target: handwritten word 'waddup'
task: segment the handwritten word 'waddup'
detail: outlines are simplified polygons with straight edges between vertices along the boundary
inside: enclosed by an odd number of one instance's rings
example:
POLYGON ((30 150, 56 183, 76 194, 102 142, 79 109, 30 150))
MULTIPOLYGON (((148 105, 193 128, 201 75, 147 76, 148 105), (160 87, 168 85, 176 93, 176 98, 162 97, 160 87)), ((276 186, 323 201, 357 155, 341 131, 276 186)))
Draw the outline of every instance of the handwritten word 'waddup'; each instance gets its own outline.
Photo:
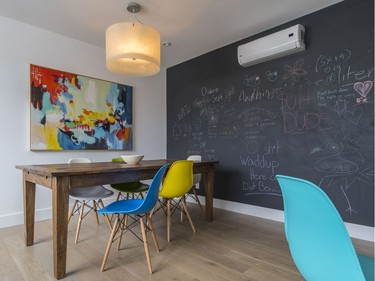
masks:
POLYGON ((267 160, 264 155, 260 156, 261 155, 257 155, 255 158, 255 159, 248 156, 244 157, 240 156, 240 161, 242 166, 246 166, 255 167, 266 169, 270 169, 273 175, 276 168, 279 167, 279 162, 275 160, 267 160))

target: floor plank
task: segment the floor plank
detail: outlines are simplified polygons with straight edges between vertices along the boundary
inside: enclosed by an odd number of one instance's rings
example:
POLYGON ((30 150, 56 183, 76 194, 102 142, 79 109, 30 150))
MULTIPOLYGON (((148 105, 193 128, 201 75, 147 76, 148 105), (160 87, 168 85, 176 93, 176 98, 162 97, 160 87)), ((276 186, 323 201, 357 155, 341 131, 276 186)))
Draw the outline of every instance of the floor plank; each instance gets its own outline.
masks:
MULTIPOLYGON (((189 209, 198 232, 193 233, 187 220, 181 222, 177 213, 174 215, 171 233, 171 243, 166 242, 166 220, 161 211, 154 215, 154 226, 160 247, 160 253, 156 251, 150 235, 149 236, 149 246, 154 272, 151 276, 148 272, 143 246, 137 238, 129 234, 124 237, 121 249, 117 251, 117 244, 112 247, 105 271, 100 273, 100 267, 110 232, 108 226, 103 217, 100 218, 101 224, 97 226, 93 217, 88 216, 83 222, 79 241, 76 245, 74 241, 77 216, 73 217, 69 225, 67 273, 66 281, 102 281, 127 280, 131 281, 148 280, 196 280, 229 280, 284 281, 303 280, 291 258, 285 237, 282 223, 272 221, 222 210, 214 210, 215 218, 213 222, 206 222, 199 208, 193 204, 189 204, 189 209)), ((52 241, 52 229, 51 220, 36 222, 35 229, 35 245, 31 247, 25 247, 22 225, 13 227, 0 229, 0 281, 42 280, 47 281, 55 280, 53 276, 52 241)), ((374 243, 353 239, 357 252, 373 256, 374 252, 374 243)), ((135 227, 134 231, 140 234, 139 226, 135 227)))

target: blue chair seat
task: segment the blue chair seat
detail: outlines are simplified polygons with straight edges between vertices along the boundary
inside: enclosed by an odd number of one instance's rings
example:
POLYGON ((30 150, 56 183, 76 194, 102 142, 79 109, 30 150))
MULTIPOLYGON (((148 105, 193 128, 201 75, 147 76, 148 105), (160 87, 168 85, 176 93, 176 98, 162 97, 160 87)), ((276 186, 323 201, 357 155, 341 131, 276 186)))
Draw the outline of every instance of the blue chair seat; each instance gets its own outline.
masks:
POLYGON ((143 204, 144 200, 142 199, 130 199, 126 200, 120 200, 112 203, 106 206, 105 208, 98 211, 99 214, 105 214, 103 213, 110 214, 138 214, 142 213, 143 210, 139 210, 142 212, 138 212, 139 208, 143 204))

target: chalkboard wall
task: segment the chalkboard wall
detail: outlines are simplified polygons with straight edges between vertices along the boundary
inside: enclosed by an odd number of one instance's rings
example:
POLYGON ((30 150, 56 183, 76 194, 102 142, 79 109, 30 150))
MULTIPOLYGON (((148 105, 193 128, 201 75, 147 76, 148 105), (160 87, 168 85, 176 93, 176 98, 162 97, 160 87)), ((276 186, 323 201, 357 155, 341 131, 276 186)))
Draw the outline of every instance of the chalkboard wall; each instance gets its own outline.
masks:
POLYGON ((321 186, 333 201, 345 221, 374 227, 374 43, 374 0, 345 1, 262 33, 237 42, 168 69, 167 74, 167 157, 173 159, 184 158, 192 154, 201 154, 204 159, 216 159, 220 161, 215 174, 215 198, 277 209, 283 209, 281 192, 275 178, 276 173, 304 178, 321 186), (303 24, 306 30, 305 39, 306 51, 245 68, 237 63, 237 46, 296 24, 303 24))

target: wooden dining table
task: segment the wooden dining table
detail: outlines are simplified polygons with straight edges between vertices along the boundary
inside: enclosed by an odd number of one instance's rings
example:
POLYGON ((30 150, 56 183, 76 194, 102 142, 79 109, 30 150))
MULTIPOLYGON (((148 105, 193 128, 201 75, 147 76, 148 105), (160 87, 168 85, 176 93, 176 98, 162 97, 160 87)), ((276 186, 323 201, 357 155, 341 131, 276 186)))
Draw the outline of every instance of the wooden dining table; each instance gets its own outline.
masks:
MULTIPOLYGON (((36 184, 52 189, 52 213, 53 235, 53 249, 54 275, 57 280, 66 277, 67 247, 68 219, 69 197, 70 188, 135 181, 152 179, 160 167, 167 163, 171 163, 175 160, 162 160, 146 160, 142 161, 138 164, 130 164, 111 162, 98 162, 81 164, 54 164, 32 165, 17 165, 16 168, 23 171, 23 191, 25 244, 31 247, 34 243, 35 204, 36 184)), ((219 161, 202 161, 200 162, 194 162, 193 169, 195 173, 201 173, 203 177, 204 192, 205 196, 206 220, 213 221, 213 202, 214 180, 214 166, 219 161)))

